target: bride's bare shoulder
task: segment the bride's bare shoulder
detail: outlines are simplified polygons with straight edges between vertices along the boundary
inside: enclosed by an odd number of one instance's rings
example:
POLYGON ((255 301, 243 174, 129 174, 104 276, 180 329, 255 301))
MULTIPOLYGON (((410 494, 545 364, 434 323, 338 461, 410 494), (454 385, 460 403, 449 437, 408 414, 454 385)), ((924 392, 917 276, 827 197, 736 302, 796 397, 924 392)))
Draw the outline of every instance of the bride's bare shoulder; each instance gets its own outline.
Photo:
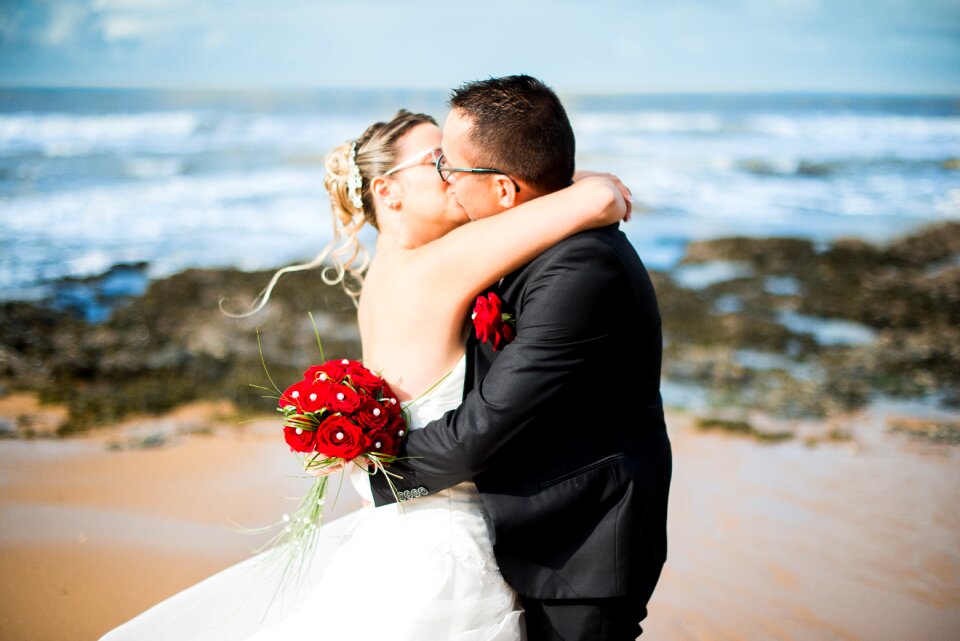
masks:
POLYGON ((365 301, 369 310, 389 310, 403 301, 403 309, 399 312, 418 316, 418 310, 430 310, 430 313, 439 313, 438 306, 450 306, 451 302, 443 297, 436 286, 436 275, 424 268, 425 264, 418 250, 393 251, 383 256, 375 256, 364 278, 361 307, 365 301))

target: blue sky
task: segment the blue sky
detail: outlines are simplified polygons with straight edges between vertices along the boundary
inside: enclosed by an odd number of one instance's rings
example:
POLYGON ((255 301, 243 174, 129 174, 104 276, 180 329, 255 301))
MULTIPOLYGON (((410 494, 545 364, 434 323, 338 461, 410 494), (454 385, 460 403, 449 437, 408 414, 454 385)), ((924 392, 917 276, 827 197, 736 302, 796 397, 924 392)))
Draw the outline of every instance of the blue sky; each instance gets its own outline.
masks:
POLYGON ((956 0, 600 0, 572 2, 567 0, 463 1, 406 0, 341 2, 325 0, 0 0, 0 85, 255 88, 320 87, 448 87, 476 78, 522 72, 536 75, 562 91, 635 92, 682 91, 804 91, 960 94, 960 1, 956 0))

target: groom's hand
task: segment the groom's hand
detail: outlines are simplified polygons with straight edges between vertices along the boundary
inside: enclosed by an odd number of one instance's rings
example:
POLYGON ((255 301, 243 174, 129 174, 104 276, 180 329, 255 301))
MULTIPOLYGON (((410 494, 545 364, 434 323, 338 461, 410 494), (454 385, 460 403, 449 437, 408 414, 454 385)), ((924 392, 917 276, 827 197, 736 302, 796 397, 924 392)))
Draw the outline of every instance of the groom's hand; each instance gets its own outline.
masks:
POLYGON ((615 175, 610 173, 585 170, 579 170, 574 173, 573 178, 574 182, 590 177, 600 177, 611 181, 621 194, 626 202, 626 213, 624 217, 624 221, 629 221, 632 216, 632 206, 633 200, 632 193, 628 187, 615 175))

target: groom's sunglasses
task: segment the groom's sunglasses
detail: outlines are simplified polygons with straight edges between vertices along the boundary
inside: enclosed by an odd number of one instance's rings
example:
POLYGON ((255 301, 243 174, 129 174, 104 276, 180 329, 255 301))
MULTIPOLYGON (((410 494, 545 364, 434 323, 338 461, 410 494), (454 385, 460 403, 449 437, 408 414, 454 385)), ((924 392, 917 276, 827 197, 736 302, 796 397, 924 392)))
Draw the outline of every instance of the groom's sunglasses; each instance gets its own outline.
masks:
POLYGON ((436 161, 436 168, 441 178, 444 182, 448 182, 450 177, 454 173, 496 174, 506 176, 515 186, 516 192, 520 192, 520 186, 510 175, 498 169, 486 168, 460 168, 450 167, 443 164, 445 158, 442 152, 436 161))

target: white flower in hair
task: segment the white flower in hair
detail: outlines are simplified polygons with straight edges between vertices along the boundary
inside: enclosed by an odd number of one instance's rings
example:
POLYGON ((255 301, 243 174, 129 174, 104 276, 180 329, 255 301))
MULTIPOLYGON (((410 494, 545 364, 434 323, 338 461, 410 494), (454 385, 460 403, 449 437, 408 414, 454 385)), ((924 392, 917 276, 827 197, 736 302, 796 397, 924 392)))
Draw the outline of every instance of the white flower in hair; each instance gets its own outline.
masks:
POLYGON ((362 185, 362 179, 359 168, 356 162, 356 142, 351 147, 349 159, 349 164, 350 174, 348 178, 348 195, 352 205, 357 209, 362 211, 363 205, 360 192, 362 185))

